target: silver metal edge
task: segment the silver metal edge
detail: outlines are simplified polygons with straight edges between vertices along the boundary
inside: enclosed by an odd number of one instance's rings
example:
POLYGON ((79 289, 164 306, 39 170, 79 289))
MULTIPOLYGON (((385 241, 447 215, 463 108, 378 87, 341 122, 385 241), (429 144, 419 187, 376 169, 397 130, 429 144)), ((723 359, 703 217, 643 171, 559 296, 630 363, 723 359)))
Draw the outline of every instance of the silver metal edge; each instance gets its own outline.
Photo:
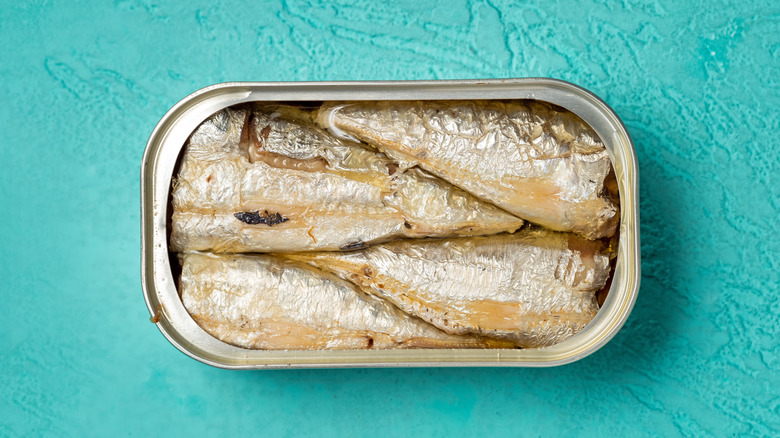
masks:
MULTIPOLYGON (((399 361, 385 361, 352 363, 308 361, 297 363, 255 364, 238 365, 218 362, 199 355, 169 332, 171 328, 163 316, 157 326, 165 337, 178 349, 192 358, 216 367, 230 369, 296 368, 365 367, 422 367, 429 366, 446 367, 469 366, 519 366, 532 367, 560 365, 576 361, 595 352, 609 341, 624 324, 632 309, 638 292, 640 275, 639 250, 638 185, 638 169, 635 150, 625 126, 614 111, 601 99, 581 87, 561 80, 542 78, 436 81, 311 82, 268 82, 264 83, 248 82, 239 82, 216 84, 197 91, 179 102, 166 113, 152 132, 144 153, 141 172, 142 218, 142 283, 146 303, 151 315, 155 315, 159 304, 150 292, 156 290, 154 271, 154 258, 151 254, 149 235, 150 209, 147 204, 151 196, 148 180, 154 175, 154 165, 161 151, 154 146, 164 144, 158 137, 164 136, 177 113, 183 108, 196 105, 196 101, 207 99, 209 93, 222 92, 228 89, 243 90, 247 98, 223 106, 254 100, 251 95, 280 88, 302 90, 306 93, 329 94, 336 89, 348 87, 359 93, 379 92, 383 94, 395 89, 422 91, 429 87, 455 86, 475 92, 482 86, 525 86, 529 84, 559 88, 569 91, 599 108, 601 114, 610 119, 614 132, 626 146, 622 152, 628 154, 624 159, 634 183, 627 186, 623 178, 618 178, 622 199, 626 195, 634 201, 630 203, 621 200, 621 252, 628 256, 622 265, 633 274, 622 275, 630 280, 624 287, 624 293, 615 290, 618 282, 614 282, 604 308, 615 306, 614 302, 620 294, 622 298, 616 317, 609 321, 609 329, 600 333, 588 347, 573 354, 564 354, 562 358, 543 361, 494 362, 485 360, 461 362, 439 361, 435 362, 399 361), (624 240, 631 240, 631 244, 623 245, 624 240)), ((553 99, 545 99, 532 93, 527 98, 551 101, 573 111, 590 123, 589 116, 553 99)), ((395 98, 404 99, 411 98, 420 99, 426 96, 415 95, 395 98)), ((321 96, 318 100, 339 100, 338 96, 327 98, 321 96)), ((480 98, 455 96, 450 99, 480 98)), ((500 351, 495 360, 501 361, 500 351)))

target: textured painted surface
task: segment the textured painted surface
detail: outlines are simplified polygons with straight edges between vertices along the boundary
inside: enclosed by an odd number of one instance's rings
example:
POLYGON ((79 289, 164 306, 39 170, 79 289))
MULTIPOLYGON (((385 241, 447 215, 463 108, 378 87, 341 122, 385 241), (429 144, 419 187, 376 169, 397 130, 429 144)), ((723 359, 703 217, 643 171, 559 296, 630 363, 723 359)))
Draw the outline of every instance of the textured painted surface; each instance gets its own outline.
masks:
POLYGON ((79 435, 156 435, 265 432, 275 435, 422 432, 435 437, 465 433, 551 435, 776 435, 780 433, 779 269, 780 261, 777 131, 780 127, 780 7, 774 2, 659 1, 635 4, 604 2, 542 2, 528 6, 501 2, 401 2, 392 7, 375 2, 240 2, 183 7, 122 0, 101 5, 84 2, 6 2, 0 9, 0 75, 0 167, 0 207, 2 330, 0 337, 0 436, 79 435), (435 369, 227 372, 205 366, 177 352, 149 322, 140 287, 139 169, 143 147, 154 125, 169 107, 194 90, 219 81, 242 80, 418 79, 515 77, 546 76, 574 81, 604 98, 624 120, 635 141, 640 161, 643 275, 640 297, 626 327, 603 350, 577 363, 555 369, 435 369))

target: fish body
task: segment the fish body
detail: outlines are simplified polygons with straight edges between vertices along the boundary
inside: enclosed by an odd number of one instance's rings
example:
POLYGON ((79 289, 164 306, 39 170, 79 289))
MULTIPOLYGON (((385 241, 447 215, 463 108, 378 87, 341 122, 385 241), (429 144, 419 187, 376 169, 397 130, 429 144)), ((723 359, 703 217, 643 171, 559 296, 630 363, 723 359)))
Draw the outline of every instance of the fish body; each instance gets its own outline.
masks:
POLYGON ((592 239, 613 235, 618 221, 617 207, 603 187, 611 168, 609 154, 594 131, 573 113, 555 110, 551 106, 538 102, 529 103, 492 101, 385 101, 381 102, 364 102, 326 103, 318 112, 317 123, 335 133, 344 133, 376 147, 405 167, 418 166, 443 179, 528 221, 559 231, 572 231, 592 239))
POLYGON ((173 193, 172 247, 175 251, 204 250, 219 252, 267 252, 350 249, 400 236, 413 237, 449 235, 476 235, 512 231, 522 226, 522 220, 418 169, 402 169, 382 154, 353 142, 343 141, 316 127, 306 112, 284 106, 258 107, 250 109, 221 111, 204 122, 192 135, 185 150, 173 193))
POLYGON ((600 243, 587 240, 572 234, 553 232, 541 229, 525 229, 513 234, 481 237, 395 241, 348 253, 325 252, 286 255, 332 272, 358 285, 367 292, 392 302, 404 311, 453 334, 471 333, 507 340, 521 347, 541 347, 555 344, 576 333, 587 325, 598 310, 595 292, 604 286, 610 271, 608 255, 601 250, 600 243))
POLYGON ((387 302, 362 292, 352 284, 337 277, 300 263, 267 255, 218 255, 207 253, 190 252, 179 255, 182 266, 181 293, 184 306, 199 326, 219 340, 242 348, 278 350, 422 348, 467 348, 508 347, 509 343, 473 336, 461 336, 448 334, 418 319, 405 314, 387 302))

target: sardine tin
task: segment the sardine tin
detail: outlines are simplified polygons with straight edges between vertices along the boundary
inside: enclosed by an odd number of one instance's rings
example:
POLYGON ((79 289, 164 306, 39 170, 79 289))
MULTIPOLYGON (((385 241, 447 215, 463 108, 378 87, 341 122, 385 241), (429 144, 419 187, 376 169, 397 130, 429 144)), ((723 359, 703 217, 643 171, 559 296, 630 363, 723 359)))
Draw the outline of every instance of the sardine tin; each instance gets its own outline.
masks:
POLYGON ((609 106, 589 91, 564 81, 544 78, 438 81, 323 82, 240 82, 217 84, 197 91, 178 103, 165 114, 153 131, 147 144, 141 167, 142 257, 142 282, 145 299, 154 323, 173 345, 187 355, 206 364, 225 369, 384 367, 479 366, 513 366, 530 367, 555 366, 573 362, 593 353, 609 341, 625 323, 637 297, 640 279, 638 169, 634 146, 623 123, 609 106), (580 333, 554 346, 539 349, 509 350, 485 349, 481 350, 445 349, 334 351, 278 351, 246 350, 218 341, 199 327, 187 312, 176 289, 168 245, 168 224, 170 188, 178 157, 189 136, 200 123, 216 111, 244 102, 383 100, 451 100, 532 99, 555 104, 571 111, 583 119, 598 134, 610 155, 618 182, 621 210, 617 261, 609 294, 598 314, 580 333))

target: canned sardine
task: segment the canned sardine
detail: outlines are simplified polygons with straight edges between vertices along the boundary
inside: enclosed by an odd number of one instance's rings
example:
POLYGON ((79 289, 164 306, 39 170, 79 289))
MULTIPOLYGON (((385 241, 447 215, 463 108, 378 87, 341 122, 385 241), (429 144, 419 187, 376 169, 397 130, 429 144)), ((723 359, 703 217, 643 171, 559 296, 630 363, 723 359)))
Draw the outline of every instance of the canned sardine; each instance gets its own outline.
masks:
POLYGON ((622 326, 637 295, 639 273, 636 162, 630 138, 615 113, 591 94, 566 82, 542 79, 494 81, 385 82, 373 83, 245 83, 217 85, 200 91, 180 102, 161 120, 148 142, 142 170, 143 263, 144 292, 154 321, 169 340, 186 354, 211 365, 227 368, 379 366, 545 366, 570 362, 597 350, 622 326))

